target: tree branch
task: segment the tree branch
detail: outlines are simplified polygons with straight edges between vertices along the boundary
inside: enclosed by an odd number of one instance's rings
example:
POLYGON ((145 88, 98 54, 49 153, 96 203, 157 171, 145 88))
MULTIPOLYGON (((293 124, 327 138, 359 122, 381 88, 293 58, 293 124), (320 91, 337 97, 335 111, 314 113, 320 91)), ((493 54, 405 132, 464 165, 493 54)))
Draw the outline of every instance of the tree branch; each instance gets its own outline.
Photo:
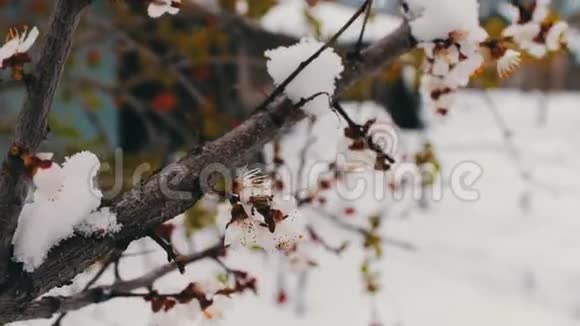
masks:
POLYGON ((92 0, 60 0, 56 3, 44 46, 41 52, 39 60, 32 75, 26 77, 27 94, 23 107, 18 116, 13 143, 3 163, 0 175, 0 229, 0 284, 4 284, 6 280, 8 267, 12 254, 12 239, 28 188, 28 179, 24 172, 24 166, 19 154, 25 152, 34 152, 46 137, 48 128, 48 116, 51 109, 56 89, 59 84, 64 66, 70 51, 73 35, 77 25, 81 11, 90 4, 92 0))
MULTIPOLYGON (((344 230, 360 234, 363 237, 367 237, 372 236, 371 231, 359 226, 346 222, 338 217, 323 210, 314 208, 317 213, 321 216, 325 218, 336 226, 344 230)), ((385 245, 396 247, 403 250, 412 251, 416 251, 417 247, 411 243, 403 240, 396 239, 389 237, 385 236, 381 238, 385 245)))
MULTIPOLYGON (((93 288, 86 288, 80 293, 67 297, 61 296, 49 297, 45 297, 37 301, 32 302, 25 310, 20 313, 22 317, 17 320, 26 320, 42 318, 49 318, 56 313, 65 313, 71 311, 80 309, 88 305, 109 300, 120 296, 115 296, 114 293, 126 293, 141 288, 147 288, 152 286, 155 281, 168 274, 178 269, 178 265, 174 262, 162 266, 140 277, 128 281, 118 282, 108 286, 101 286, 93 288)), ((208 258, 217 258, 225 249, 222 243, 219 243, 202 251, 183 257, 183 264, 187 265, 208 258)))
MULTIPOLYGON (((32 273, 14 276, 9 285, 0 292, 0 323, 29 318, 26 312, 30 310, 30 301, 51 289, 69 282, 75 276, 97 261, 99 257, 107 255, 121 242, 126 242, 146 236, 150 229, 167 220, 171 219, 191 207, 203 195, 199 180, 203 170, 211 165, 218 164, 231 168, 239 167, 245 164, 248 157, 261 150, 265 144, 274 139, 282 128, 291 126, 304 118, 305 114, 286 99, 273 108, 256 113, 242 124, 219 139, 188 155, 180 161, 169 165, 144 183, 128 192, 114 202, 112 208, 123 227, 114 237, 99 239, 75 236, 64 241, 51 250, 45 262, 32 273), (187 191, 191 196, 171 199, 164 195, 161 185, 165 185, 173 191, 187 191)), ((337 86, 337 94, 341 93, 358 81, 380 71, 387 64, 415 46, 408 25, 402 25, 399 29, 362 52, 360 61, 345 61, 346 70, 337 86)))
POLYGON ((174 249, 171 243, 164 242, 166 241, 160 237, 153 232, 151 232, 148 236, 154 241, 166 252, 167 256, 167 260, 170 262, 174 262, 178 267, 180 273, 183 274, 185 273, 185 266, 186 265, 181 262, 181 257, 176 254, 174 249))

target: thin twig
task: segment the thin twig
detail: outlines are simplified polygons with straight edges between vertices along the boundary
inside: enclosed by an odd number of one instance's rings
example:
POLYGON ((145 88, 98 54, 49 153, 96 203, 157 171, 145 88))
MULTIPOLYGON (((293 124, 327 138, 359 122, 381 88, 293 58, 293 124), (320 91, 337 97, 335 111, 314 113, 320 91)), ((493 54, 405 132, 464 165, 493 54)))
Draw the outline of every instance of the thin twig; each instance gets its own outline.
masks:
POLYGON ((344 118, 348 125, 350 129, 358 133, 359 137, 363 138, 366 143, 371 150, 378 154, 381 154, 390 164, 394 164, 396 161, 390 154, 386 152, 373 140, 372 135, 368 134, 363 126, 354 122, 337 100, 332 105, 333 109, 342 117, 344 118))
POLYGON ((372 10, 373 0, 369 0, 369 3, 366 9, 366 10, 362 27, 360 32, 359 37, 355 46, 355 52, 354 52, 357 58, 360 58, 360 53, 362 49, 364 35, 369 18, 372 10))
POLYGON ((57 319, 53 322, 52 326, 61 326, 62 320, 66 317, 68 313, 66 312, 62 313, 61 313, 57 319))
POLYGON ((151 49, 141 43, 128 33, 114 24, 111 24, 110 21, 106 21, 97 17, 88 16, 87 22, 97 27, 113 32, 134 49, 161 67, 167 67, 170 72, 174 75, 178 83, 183 87, 193 100, 201 106, 207 106, 208 102, 206 98, 179 69, 174 62, 161 57, 151 49))
POLYGON ((114 269, 113 267, 114 273, 115 283, 122 282, 123 280, 120 274, 120 260, 118 260, 114 262, 114 269))
POLYGON ((181 274, 185 274, 185 266, 180 256, 175 253, 173 246, 169 243, 168 243, 163 239, 155 234, 156 233, 152 232, 148 236, 153 240, 166 252, 168 261, 170 262, 174 262, 178 268, 181 274))
MULTIPOLYGON (((298 199, 303 186, 304 171, 306 166, 307 154, 311 146, 316 142, 316 138, 311 136, 306 141, 301 150, 300 155, 300 160, 297 175, 297 185, 295 193, 295 198, 298 199)), ((314 121, 310 119, 308 129, 308 134, 312 136, 313 125, 314 127, 314 121)))
POLYGON ((530 190, 532 182, 532 173, 524 166, 522 157, 513 139, 513 132, 509 127, 500 112, 496 104, 488 91, 485 91, 483 96, 489 110, 501 134, 509 155, 513 162, 518 172, 523 183, 526 184, 528 189, 524 190, 521 199, 521 208, 526 212, 529 208, 529 197, 531 192, 530 190))
MULTIPOLYGON (((104 273, 112 263, 117 263, 121 255, 118 251, 110 256, 103 264, 99 270, 87 283, 84 287, 82 291, 86 291, 92 287, 102 276, 104 273)), ((60 326, 63 319, 67 316, 68 312, 64 312, 54 321, 53 326, 60 326)))
MULTIPOLYGON (((344 221, 338 217, 327 212, 321 209, 316 209, 316 212, 320 215, 324 217, 331 222, 342 229, 348 231, 358 233, 364 237, 368 237, 372 235, 372 233, 364 228, 354 225, 344 221)), ((409 251, 416 251, 417 249, 415 245, 406 241, 392 238, 393 237, 380 237, 385 244, 409 251)))

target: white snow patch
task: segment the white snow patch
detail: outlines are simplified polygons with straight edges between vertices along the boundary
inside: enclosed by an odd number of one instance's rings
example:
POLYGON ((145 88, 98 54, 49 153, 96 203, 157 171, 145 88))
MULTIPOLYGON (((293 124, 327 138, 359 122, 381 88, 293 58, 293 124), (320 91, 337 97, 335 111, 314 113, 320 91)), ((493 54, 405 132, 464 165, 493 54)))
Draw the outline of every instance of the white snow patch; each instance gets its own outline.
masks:
POLYGON ((18 225, 13 239, 14 249, 14 260, 24 264, 24 269, 30 272, 42 264, 51 248, 74 233, 74 227, 89 217, 86 225, 80 228, 86 235, 97 226, 110 226, 112 230, 119 230, 114 217, 108 210, 94 211, 100 206, 102 194, 95 186, 94 179, 100 166, 99 160, 95 154, 86 151, 75 154, 67 159, 61 167, 57 162, 47 169, 40 168, 32 180, 36 188, 31 197, 30 201, 25 204, 20 215, 18 225), (102 221, 96 220, 107 217, 102 221))
POLYGON ((97 211, 90 213, 86 219, 79 224, 75 226, 75 231, 85 236, 89 237, 94 235, 101 236, 118 232, 121 228, 121 225, 117 223, 117 219, 115 214, 111 212, 109 207, 105 207, 97 211))
MULTIPOLYGON (((284 91, 287 97, 295 103, 310 97, 319 92, 327 92, 329 97, 333 95, 336 87, 335 83, 344 69, 341 58, 332 48, 328 48, 317 58, 311 63, 286 87, 284 91)), ((268 58, 267 67, 268 72, 273 79, 276 86, 280 85, 289 76, 299 67, 299 65, 320 49, 325 44, 309 38, 304 38, 297 44, 287 47, 279 47, 265 52, 265 56, 268 58)), ((328 96, 321 95, 304 106, 304 109, 312 113, 316 111, 328 109, 328 96)))

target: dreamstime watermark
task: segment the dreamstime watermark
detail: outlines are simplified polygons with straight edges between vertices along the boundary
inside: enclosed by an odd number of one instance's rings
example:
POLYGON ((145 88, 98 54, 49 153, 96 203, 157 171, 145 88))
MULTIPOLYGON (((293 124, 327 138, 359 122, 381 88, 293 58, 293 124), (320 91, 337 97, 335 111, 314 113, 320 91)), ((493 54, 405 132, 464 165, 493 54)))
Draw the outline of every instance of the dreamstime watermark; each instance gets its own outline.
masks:
MULTIPOLYGON (((283 184, 281 196, 295 196, 295 194, 308 194, 319 188, 322 181, 334 178, 336 171, 328 168, 332 166, 339 167, 342 176, 327 191, 332 191, 343 201, 356 201, 368 196, 370 191, 374 200, 388 200, 401 201, 410 198, 415 200, 430 199, 434 201, 442 201, 447 194, 463 201, 476 201, 481 197, 477 185, 484 173, 483 167, 473 161, 462 161, 446 168, 444 173, 431 163, 419 165, 413 163, 403 162, 394 164, 389 171, 376 171, 368 159, 364 157, 348 155, 348 151, 338 155, 335 161, 311 161, 302 170, 284 165, 277 168, 277 184, 283 184)), ((169 200, 189 200, 200 193, 231 192, 235 180, 245 172, 257 168, 268 171, 264 164, 255 164, 241 168, 234 168, 221 163, 207 163, 200 169, 183 162, 177 162, 170 164, 162 170, 155 172, 151 164, 142 163, 129 170, 125 167, 124 154, 122 150, 116 150, 112 164, 103 163, 100 169, 101 180, 109 180, 99 185, 106 199, 119 196, 126 187, 132 187, 145 184, 148 176, 152 175, 160 193, 169 200)), ((394 142, 386 142, 394 150, 396 146, 394 142)))

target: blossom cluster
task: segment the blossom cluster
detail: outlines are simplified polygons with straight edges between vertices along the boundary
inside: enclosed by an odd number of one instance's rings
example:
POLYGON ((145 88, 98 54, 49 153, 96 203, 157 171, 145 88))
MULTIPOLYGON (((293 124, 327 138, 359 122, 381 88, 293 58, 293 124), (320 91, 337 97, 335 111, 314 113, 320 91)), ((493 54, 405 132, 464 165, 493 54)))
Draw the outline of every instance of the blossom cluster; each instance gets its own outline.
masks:
POLYGON ((426 102, 436 109, 438 113, 445 114, 452 103, 454 93, 458 88, 467 86, 471 76, 483 65, 484 59, 479 44, 487 39, 488 33, 479 25, 478 14, 479 4, 477 0, 468 0, 459 2, 448 0, 444 1, 408 0, 403 2, 403 11, 410 21, 411 28, 413 35, 419 42, 419 48, 423 49, 426 57, 424 72, 421 83, 421 90, 426 102))
POLYGON ((518 47, 536 58, 541 58, 551 51, 556 51, 560 49, 565 41, 568 28, 568 24, 564 22, 551 19, 549 7, 551 0, 537 0, 526 6, 522 4, 515 5, 511 4, 505 4, 503 8, 505 13, 511 21, 511 25, 506 28, 503 32, 503 36, 511 39, 516 43, 518 47))
POLYGON ((295 199, 289 196, 287 197, 273 192, 270 176, 263 175, 259 169, 254 169, 243 173, 235 180, 229 203, 221 204, 218 208, 218 216, 226 217, 229 221, 225 226, 225 244, 232 246, 259 247, 270 252, 276 250, 287 252, 294 250, 297 242, 303 236, 292 226, 292 221, 296 218, 297 210, 295 199))

